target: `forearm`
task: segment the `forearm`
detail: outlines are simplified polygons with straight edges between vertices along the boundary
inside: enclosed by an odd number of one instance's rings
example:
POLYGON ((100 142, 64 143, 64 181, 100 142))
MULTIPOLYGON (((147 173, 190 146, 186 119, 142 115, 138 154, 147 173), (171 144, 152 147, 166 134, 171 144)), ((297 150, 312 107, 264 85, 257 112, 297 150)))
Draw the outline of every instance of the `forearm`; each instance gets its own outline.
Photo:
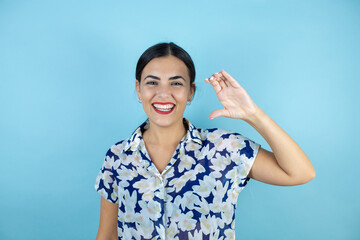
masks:
POLYGON ((245 120, 247 122, 259 132, 270 146, 279 165, 291 178, 299 179, 303 179, 312 178, 315 176, 315 171, 310 161, 306 155, 303 151, 290 136, 275 123, 261 108, 257 107, 255 112, 249 119, 245 120))

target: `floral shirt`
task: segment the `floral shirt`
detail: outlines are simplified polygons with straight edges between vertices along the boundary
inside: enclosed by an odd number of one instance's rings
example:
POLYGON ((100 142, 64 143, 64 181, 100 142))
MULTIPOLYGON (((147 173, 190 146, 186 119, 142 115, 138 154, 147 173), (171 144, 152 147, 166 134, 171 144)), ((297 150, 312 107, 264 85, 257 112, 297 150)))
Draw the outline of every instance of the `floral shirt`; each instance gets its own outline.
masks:
POLYGON ((249 180, 248 175, 258 152, 260 145, 240 134, 220 129, 201 129, 197 128, 184 118, 184 123, 188 128, 187 133, 182 139, 165 169, 160 173, 150 158, 142 138, 142 132, 149 126, 147 121, 140 125, 134 132, 131 137, 114 144, 107 152, 101 169, 96 179, 95 188, 102 197, 111 202, 118 204, 118 239, 128 240, 133 239, 149 239, 156 240, 175 239, 179 240, 188 239, 235 239, 235 211, 238 195, 243 189, 249 180))

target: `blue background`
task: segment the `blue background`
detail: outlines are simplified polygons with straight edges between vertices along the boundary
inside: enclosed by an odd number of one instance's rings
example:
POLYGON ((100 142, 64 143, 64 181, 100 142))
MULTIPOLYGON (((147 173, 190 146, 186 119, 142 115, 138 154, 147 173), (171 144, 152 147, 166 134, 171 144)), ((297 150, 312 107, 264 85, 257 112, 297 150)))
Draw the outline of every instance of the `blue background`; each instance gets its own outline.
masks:
POLYGON ((358 178, 360 165, 359 123, 360 59, 360 1, 341 0, 335 1, 187 1, 71 1, 20 1, 0 0, 0 159, 1 163, 0 222, 0 239, 95 239, 99 223, 100 207, 100 196, 94 189, 95 179, 100 169, 107 149, 116 142, 129 136, 137 126, 145 120, 146 116, 137 100, 134 84, 136 63, 143 51, 153 44, 164 41, 173 41, 187 50, 194 60, 197 71, 197 92, 193 102, 183 114, 197 127, 206 128, 217 127, 238 132, 261 144, 266 149, 271 150, 259 133, 244 121, 224 118, 208 119, 210 113, 221 106, 212 88, 202 80, 224 68, 244 87, 256 104, 260 107, 299 144, 313 163, 317 174, 315 179, 304 185, 289 187, 274 186, 251 180, 239 197, 236 212, 236 239, 360 239, 360 191, 358 178))

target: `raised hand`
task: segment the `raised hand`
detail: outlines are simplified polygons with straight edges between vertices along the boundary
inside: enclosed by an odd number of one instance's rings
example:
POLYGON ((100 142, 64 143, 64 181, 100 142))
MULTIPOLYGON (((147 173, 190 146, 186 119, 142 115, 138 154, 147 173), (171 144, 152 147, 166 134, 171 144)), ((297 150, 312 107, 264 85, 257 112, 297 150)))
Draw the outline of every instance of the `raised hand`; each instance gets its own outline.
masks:
POLYGON ((219 100, 224 107, 224 109, 218 109, 212 112, 209 116, 210 120, 211 119, 221 116, 232 118, 247 120, 256 113, 258 107, 253 101, 248 94, 245 89, 241 87, 239 83, 228 73, 224 70, 221 70, 221 72, 213 74, 210 78, 205 79, 205 83, 209 83, 212 85, 219 100))

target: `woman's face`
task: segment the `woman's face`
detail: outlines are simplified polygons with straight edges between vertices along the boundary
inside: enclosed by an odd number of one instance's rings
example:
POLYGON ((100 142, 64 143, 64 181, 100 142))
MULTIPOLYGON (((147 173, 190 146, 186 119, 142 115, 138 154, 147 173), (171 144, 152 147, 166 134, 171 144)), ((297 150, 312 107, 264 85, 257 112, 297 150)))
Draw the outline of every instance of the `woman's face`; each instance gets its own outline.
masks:
POLYGON ((194 88, 190 86, 190 80, 187 67, 181 60, 173 56, 167 56, 152 59, 144 68, 141 75, 141 82, 135 81, 138 97, 142 100, 142 104, 145 112, 148 117, 151 124, 155 124, 162 127, 166 127, 183 120, 183 114, 187 104, 187 101, 191 101, 194 92, 194 88))

